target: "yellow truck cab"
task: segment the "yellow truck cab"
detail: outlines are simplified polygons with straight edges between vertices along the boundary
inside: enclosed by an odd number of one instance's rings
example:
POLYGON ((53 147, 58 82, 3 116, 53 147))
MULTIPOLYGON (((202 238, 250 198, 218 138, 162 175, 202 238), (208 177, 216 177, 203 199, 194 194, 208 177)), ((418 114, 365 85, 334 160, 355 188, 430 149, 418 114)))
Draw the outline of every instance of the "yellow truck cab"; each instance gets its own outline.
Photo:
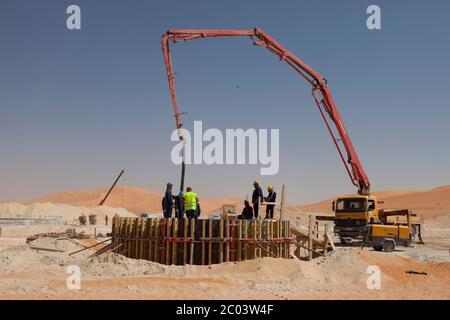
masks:
POLYGON ((344 243, 351 239, 360 238, 366 236, 368 224, 372 221, 373 222, 379 221, 379 213, 377 200, 375 196, 354 195, 352 196, 346 196, 340 197, 333 202, 333 210, 335 214, 334 225, 334 233, 340 236, 341 242, 344 243))
POLYGON ((389 236, 390 231, 398 235, 393 238, 408 239, 415 241, 418 236, 418 243, 423 243, 422 234, 423 217, 416 214, 407 209, 386 210, 379 208, 379 204, 383 204, 383 201, 378 201, 376 196, 355 195, 351 196, 343 196, 333 201, 332 208, 335 214, 334 221, 334 233, 339 236, 342 244, 348 243, 354 239, 366 239, 373 231, 377 232, 381 230, 386 233, 385 236, 389 236), (412 235, 406 237, 405 235, 406 231, 412 235), (370 225, 378 225, 370 230, 370 225), (408 228, 398 228, 395 226, 405 226, 408 228), (380 225, 383 225, 383 229, 380 225))

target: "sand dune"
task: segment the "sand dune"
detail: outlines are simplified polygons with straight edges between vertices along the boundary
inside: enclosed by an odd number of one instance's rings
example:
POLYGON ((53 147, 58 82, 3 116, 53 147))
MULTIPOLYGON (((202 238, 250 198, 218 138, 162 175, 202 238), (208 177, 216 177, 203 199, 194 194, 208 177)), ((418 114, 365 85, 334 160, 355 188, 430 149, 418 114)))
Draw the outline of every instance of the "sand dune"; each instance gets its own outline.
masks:
POLYGON ((432 218, 442 214, 450 214, 450 185, 448 185, 425 191, 417 192, 413 192, 406 194, 384 198, 385 202, 382 206, 384 208, 390 208, 394 209, 405 208, 409 208, 421 214, 426 218, 432 218))
MULTIPOLYGON (((432 218, 442 214, 450 214, 450 184, 429 190, 390 190, 375 192, 372 193, 376 195, 378 200, 382 200, 385 202, 380 207, 387 209, 397 209, 408 208, 422 215, 426 218, 432 218)), ((314 204, 295 206, 295 208, 305 211, 312 211, 322 212, 331 211, 331 202, 336 198, 332 198, 314 204)))
MULTIPOLYGON (((383 208, 392 209, 409 208, 422 215, 426 218, 432 218, 442 214, 450 213, 450 185, 427 190, 389 190, 373 192, 379 200, 386 202, 380 206, 383 208)), ((141 188, 123 187, 117 187, 110 195, 105 204, 110 207, 119 207, 124 208, 133 213, 138 214, 142 212, 149 212, 154 213, 161 212, 161 204, 162 194, 141 188)), ((93 190, 82 190, 57 193, 23 202, 24 204, 45 203, 66 204, 83 207, 93 207, 98 206, 102 198, 106 195, 107 189, 95 189, 93 190)), ((243 199, 236 197, 204 198, 200 197, 200 202, 203 213, 218 212, 223 204, 237 204, 238 210, 242 208, 243 199)), ((288 206, 287 212, 331 212, 331 202, 336 198, 332 198, 313 204, 288 206)))
MULTIPOLYGON (((138 214, 142 212, 161 212, 161 206, 162 194, 141 188, 125 187, 116 187, 109 196, 105 204, 110 207, 119 207, 124 208, 133 213, 138 214)), ((75 206, 92 207, 97 206, 107 193, 108 189, 95 189, 91 190, 82 190, 56 193, 22 202, 25 204, 44 203, 67 204, 75 206)), ((220 207, 224 204, 233 203, 239 203, 243 201, 238 198, 229 197, 213 198, 203 198, 199 195, 202 212, 208 213, 211 212, 217 212, 220 207)))
MULTIPOLYGON (((161 195, 141 188, 116 187, 111 193, 104 204, 111 207, 122 207, 133 213, 161 211, 161 195)), ((94 189, 92 190, 81 190, 57 193, 37 198, 24 202, 25 204, 42 203, 48 202, 58 204, 67 204, 75 206, 92 207, 97 206, 107 193, 108 189, 94 189)))

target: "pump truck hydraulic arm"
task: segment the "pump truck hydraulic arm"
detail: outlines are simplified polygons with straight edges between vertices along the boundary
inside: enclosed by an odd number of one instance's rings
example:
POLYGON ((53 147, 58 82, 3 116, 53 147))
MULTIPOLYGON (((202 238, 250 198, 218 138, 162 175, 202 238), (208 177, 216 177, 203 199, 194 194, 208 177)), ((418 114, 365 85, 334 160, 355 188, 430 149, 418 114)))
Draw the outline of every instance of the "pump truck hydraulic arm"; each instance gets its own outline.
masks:
POLYGON ((328 130, 343 162, 347 172, 352 182, 358 189, 358 193, 362 195, 370 195, 370 183, 350 138, 346 130, 342 119, 333 99, 325 78, 306 64, 283 46, 266 33, 261 28, 256 28, 252 30, 204 30, 182 29, 172 29, 167 31, 162 37, 162 47, 172 100, 176 123, 178 131, 179 139, 183 141, 182 124, 180 117, 182 114, 179 109, 177 101, 174 80, 174 75, 170 53, 169 40, 175 43, 181 40, 188 41, 200 38, 225 37, 242 36, 250 37, 254 45, 264 47, 279 57, 281 61, 285 62, 304 78, 312 87, 312 96, 324 120, 328 130), (347 156, 347 160, 345 160, 339 141, 342 141, 347 156), (338 133, 335 134, 326 115, 331 119, 338 133))

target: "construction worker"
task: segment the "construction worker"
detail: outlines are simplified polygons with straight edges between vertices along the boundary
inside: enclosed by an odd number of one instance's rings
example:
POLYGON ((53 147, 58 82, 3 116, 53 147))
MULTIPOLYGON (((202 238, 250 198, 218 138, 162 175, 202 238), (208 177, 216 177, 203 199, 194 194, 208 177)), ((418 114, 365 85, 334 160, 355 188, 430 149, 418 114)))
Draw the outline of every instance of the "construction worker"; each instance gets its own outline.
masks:
POLYGON ((184 192, 180 191, 179 195, 174 197, 175 214, 176 218, 181 219, 184 217, 184 210, 183 197, 183 193, 184 192))
POLYGON ((257 220, 258 219, 259 207, 260 202, 263 202, 263 193, 258 181, 254 181, 253 183, 254 189, 252 196, 252 201, 254 216, 257 220))
POLYGON ((108 215, 105 215, 105 224, 107 227, 108 223, 108 215))
POLYGON ((238 219, 253 219, 253 210, 251 206, 250 205, 249 201, 245 200, 244 203, 244 207, 241 215, 238 216, 238 219))
POLYGON ((184 204, 184 211, 186 212, 187 218, 198 218, 198 204, 197 206, 198 201, 199 201, 196 193, 192 192, 192 188, 191 187, 187 187, 187 192, 183 194, 184 204))
MULTIPOLYGON (((273 186, 269 185, 267 188, 267 189, 269 193, 267 197, 265 198, 265 202, 272 202, 272 203, 276 202, 276 193, 273 189, 273 186)), ((266 207, 266 215, 265 219, 273 219, 274 209, 275 205, 271 204, 267 204, 266 207)))
POLYGON ((172 216, 173 206, 172 183, 169 182, 168 184, 167 182, 165 194, 162 200, 162 208, 164 216, 164 218, 171 218, 172 216))

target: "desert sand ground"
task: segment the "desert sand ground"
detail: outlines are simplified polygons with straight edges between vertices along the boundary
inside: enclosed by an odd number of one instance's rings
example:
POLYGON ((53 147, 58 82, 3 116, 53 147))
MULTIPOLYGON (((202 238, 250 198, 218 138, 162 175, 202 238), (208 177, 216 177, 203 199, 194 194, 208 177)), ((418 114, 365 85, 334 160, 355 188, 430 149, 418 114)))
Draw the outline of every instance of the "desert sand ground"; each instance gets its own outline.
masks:
MULTIPOLYGON (((74 226, 66 225, 61 226, 3 227, 0 239, 0 299, 450 299, 450 210, 442 209, 448 198, 430 200, 425 196, 422 201, 436 202, 431 214, 426 214, 424 236, 425 244, 406 248, 399 248, 393 253, 374 252, 371 248, 349 247, 339 247, 327 257, 316 258, 312 262, 287 259, 266 258, 237 263, 227 263, 209 266, 167 266, 147 261, 130 259, 111 253, 91 258, 95 250, 87 250, 71 256, 67 255, 80 248, 74 244, 65 240, 56 241, 50 238, 41 238, 33 242, 33 246, 55 248, 64 252, 37 251, 25 244, 26 237, 39 232, 61 231, 74 226), (81 290, 67 289, 67 267, 74 265, 79 266, 81 273, 81 290), (381 289, 371 289, 367 287, 368 265, 377 265, 381 271, 381 289), (426 272, 426 274, 411 274, 406 271, 426 272), (443 203, 436 210, 436 203, 443 203)), ((35 204, 24 207, 29 213, 34 211, 29 207, 40 206, 36 213, 49 212, 49 207, 55 206, 61 215, 69 211, 67 222, 73 221, 72 215, 92 210, 100 214, 114 212, 129 215, 128 210, 105 207, 77 207, 66 205, 35 204)), ((299 206, 289 207, 288 216, 292 220, 298 216, 327 211, 318 204, 318 208, 299 206)), ((95 230, 105 235, 110 229, 102 221, 96 226, 75 226, 76 230, 92 234, 95 230)), ((409 201, 403 197, 409 194, 416 196, 417 191, 395 192, 392 198, 401 197, 402 201, 409 201)), ((15 207, 25 209, 19 205, 3 204, 3 209, 15 207)), ((95 240, 79 240, 85 245, 93 244, 95 240)), ((435 192, 427 193, 434 197, 435 192)))

